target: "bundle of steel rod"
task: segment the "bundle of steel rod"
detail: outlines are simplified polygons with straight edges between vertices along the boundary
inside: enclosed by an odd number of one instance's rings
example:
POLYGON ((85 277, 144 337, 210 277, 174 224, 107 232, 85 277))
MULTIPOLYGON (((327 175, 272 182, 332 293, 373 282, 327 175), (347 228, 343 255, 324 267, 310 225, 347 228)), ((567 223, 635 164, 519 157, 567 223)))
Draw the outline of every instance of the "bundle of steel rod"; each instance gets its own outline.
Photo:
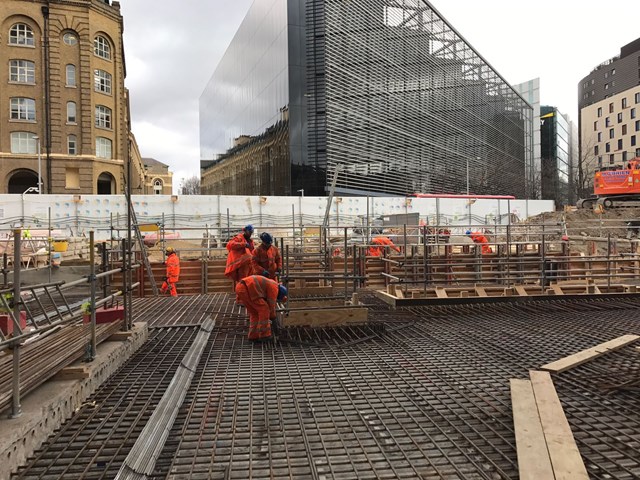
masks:
MULTIPOLYGON (((85 355, 90 336, 90 324, 76 324, 62 327, 57 331, 50 334, 41 339, 32 341, 21 347, 23 356, 20 366, 20 390, 21 396, 33 390, 50 378, 63 368, 80 359, 85 355)), ((12 366, 13 357, 10 349, 0 353, 0 412, 11 404, 13 383, 12 366)), ((97 325, 97 342, 101 342, 122 328, 122 321, 106 324, 97 325)))

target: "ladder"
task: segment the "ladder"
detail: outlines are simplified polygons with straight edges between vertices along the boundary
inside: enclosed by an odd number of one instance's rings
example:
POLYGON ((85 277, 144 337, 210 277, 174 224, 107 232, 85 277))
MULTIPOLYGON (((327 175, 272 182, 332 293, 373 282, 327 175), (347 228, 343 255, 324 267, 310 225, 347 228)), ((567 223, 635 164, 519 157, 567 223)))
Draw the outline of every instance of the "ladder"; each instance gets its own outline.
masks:
POLYGON ((128 206, 129 205, 132 224, 135 234, 136 240, 139 246, 141 252, 143 264, 147 274, 148 279, 149 279, 154 296, 158 296, 159 294, 158 288, 155 280, 141 233, 133 204, 130 195, 126 193, 128 206))

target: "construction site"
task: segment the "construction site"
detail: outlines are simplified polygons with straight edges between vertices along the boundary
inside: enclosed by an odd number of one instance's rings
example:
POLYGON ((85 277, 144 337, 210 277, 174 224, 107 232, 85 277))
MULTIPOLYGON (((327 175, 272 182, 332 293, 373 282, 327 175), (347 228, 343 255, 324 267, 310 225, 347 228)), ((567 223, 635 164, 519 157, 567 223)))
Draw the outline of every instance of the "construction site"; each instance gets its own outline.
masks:
POLYGON ((518 479, 640 479, 640 235, 637 208, 554 212, 552 202, 493 197, 374 198, 205 196, 198 198, 41 196, 4 196, 3 256, 0 329, 0 479, 166 479, 518 479), (273 338, 260 344, 247 340, 248 310, 237 304, 232 281, 225 276, 226 243, 248 224, 272 235, 283 259, 279 280, 288 288, 288 300, 277 304, 273 338), (158 292, 165 273, 165 250, 175 248, 182 264, 176 299, 158 292), (370 256, 374 237, 386 236, 395 246, 370 256), (477 232, 487 243, 471 241, 477 232))

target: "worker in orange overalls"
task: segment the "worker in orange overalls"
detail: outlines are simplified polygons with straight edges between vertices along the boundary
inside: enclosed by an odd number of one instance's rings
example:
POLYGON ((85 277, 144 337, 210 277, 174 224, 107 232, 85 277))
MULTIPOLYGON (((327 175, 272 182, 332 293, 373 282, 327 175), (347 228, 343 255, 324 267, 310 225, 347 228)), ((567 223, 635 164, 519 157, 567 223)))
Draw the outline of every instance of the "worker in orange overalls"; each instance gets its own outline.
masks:
POLYGON ((226 246, 228 252, 226 267, 224 275, 230 278, 235 282, 239 282, 243 278, 252 274, 252 253, 254 249, 254 244, 251 237, 254 229, 252 225, 248 225, 244 227, 243 231, 230 240, 226 246))
POLYGON ((166 255, 167 257, 165 262, 166 268, 166 275, 163 280, 163 283, 161 287, 161 292, 164 293, 168 291, 172 297, 178 297, 177 293, 176 284, 179 280, 180 268, 180 262, 174 248, 170 246, 166 248, 166 255))
POLYGON ((262 243, 252 251, 252 260, 253 274, 257 275, 261 275, 274 280, 279 276, 282 268, 282 260, 278 248, 273 245, 273 238, 269 233, 263 232, 260 237, 262 243))
POLYGON ((382 256, 385 247, 389 247, 399 253, 400 250, 388 237, 380 236, 372 238, 371 243, 374 244, 367 249, 367 256, 374 256, 378 257, 382 256))
POLYGON ((467 229, 466 235, 470 237, 473 242, 482 246, 482 254, 489 254, 494 253, 492 249, 489 245, 489 241, 482 233, 477 231, 473 232, 467 229))
POLYGON ((275 281, 260 275, 252 275, 242 279, 237 285, 235 289, 238 303, 243 304, 247 310, 249 317, 249 324, 248 339, 252 341, 264 341, 270 339, 272 335, 271 322, 276 319, 276 301, 285 302, 288 293, 286 288, 275 281))

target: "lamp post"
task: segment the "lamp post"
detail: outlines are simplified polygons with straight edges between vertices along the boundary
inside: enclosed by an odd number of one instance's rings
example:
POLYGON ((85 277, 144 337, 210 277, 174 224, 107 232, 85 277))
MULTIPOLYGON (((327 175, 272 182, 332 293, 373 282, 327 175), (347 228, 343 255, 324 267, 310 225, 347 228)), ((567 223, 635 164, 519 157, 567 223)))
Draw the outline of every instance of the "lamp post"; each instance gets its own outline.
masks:
POLYGON ((42 189, 41 168, 41 146, 40 139, 38 135, 34 135, 32 138, 37 141, 37 145, 38 165, 38 179, 37 188, 38 194, 42 194, 42 189))

